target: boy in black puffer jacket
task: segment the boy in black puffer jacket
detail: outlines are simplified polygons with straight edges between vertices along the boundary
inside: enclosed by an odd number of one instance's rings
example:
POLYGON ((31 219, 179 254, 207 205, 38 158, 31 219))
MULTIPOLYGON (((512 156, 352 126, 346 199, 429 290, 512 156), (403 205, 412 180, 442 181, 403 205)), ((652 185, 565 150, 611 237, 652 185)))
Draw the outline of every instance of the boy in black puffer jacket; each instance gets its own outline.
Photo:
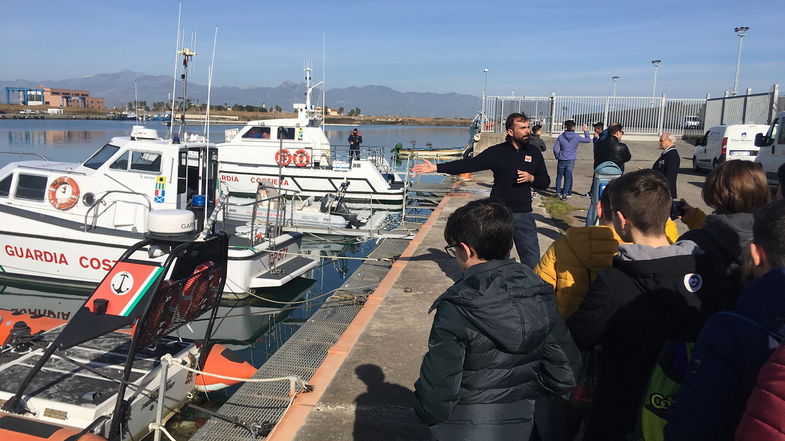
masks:
POLYGON ((450 215, 444 233, 448 245, 445 249, 464 271, 463 277, 435 301, 430 311, 437 309, 429 339, 429 350, 422 363, 420 378, 415 384, 416 414, 431 427, 431 438, 437 440, 528 440, 531 429, 535 398, 543 392, 560 395, 575 387, 580 356, 558 314, 552 287, 544 282, 526 266, 504 258, 512 247, 514 227, 510 210, 501 203, 485 199, 471 202, 450 215))

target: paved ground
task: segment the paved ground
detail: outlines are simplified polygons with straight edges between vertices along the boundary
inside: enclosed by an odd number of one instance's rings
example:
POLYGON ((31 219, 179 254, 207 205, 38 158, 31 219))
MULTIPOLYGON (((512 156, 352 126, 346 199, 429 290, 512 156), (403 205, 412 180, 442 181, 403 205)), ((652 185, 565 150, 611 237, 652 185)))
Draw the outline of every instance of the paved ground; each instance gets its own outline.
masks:
MULTIPOLYGON (((477 173, 471 182, 463 184, 458 192, 446 197, 432 224, 425 228, 414 242, 416 248, 398 276, 317 404, 313 407, 294 438, 301 441, 330 440, 428 440, 427 428, 418 422, 413 413, 413 385, 418 377, 419 366, 427 346, 427 340, 432 318, 427 312, 434 299, 446 289, 459 274, 453 259, 444 254, 443 229, 448 215, 471 199, 483 197, 489 193, 491 178, 490 173, 477 173)), ((691 148, 679 143, 683 167, 679 180, 679 194, 695 206, 706 208, 700 198, 700 188, 706 176, 688 171, 691 148)), ((629 142, 634 160, 628 164, 627 170, 651 166, 659 155, 655 142, 629 142)), ((549 220, 542 207, 535 207, 542 253, 561 234, 549 220)), ((574 190, 585 193, 590 183, 591 158, 583 154, 576 164, 574 190)), ((572 205, 586 207, 589 200, 574 195, 570 201, 572 205)), ((556 162, 550 158, 547 165, 554 178, 556 162)), ((578 210, 575 221, 579 225, 582 213, 578 210)), ((274 440, 293 438, 273 436, 274 440)))

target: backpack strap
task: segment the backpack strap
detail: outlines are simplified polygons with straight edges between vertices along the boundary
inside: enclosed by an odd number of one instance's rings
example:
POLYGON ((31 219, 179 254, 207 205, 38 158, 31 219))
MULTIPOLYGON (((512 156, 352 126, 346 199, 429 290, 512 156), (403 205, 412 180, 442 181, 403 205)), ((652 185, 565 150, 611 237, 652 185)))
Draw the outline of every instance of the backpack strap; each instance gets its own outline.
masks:
POLYGON ((747 316, 737 311, 723 311, 718 313, 714 315, 723 315, 737 318, 750 324, 765 332, 770 336, 777 341, 781 343, 785 340, 785 336, 781 335, 770 330, 758 322, 747 316))

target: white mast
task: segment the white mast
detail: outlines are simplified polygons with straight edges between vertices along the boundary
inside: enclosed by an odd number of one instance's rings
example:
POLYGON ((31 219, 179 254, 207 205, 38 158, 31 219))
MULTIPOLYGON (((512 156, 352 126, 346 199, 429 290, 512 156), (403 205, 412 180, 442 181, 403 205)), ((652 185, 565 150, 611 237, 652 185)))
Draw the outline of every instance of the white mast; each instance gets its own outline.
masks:
POLYGON ((180 47, 180 25, 181 19, 182 1, 179 2, 178 11, 177 33, 176 38, 176 52, 174 65, 173 80, 172 96, 171 109, 170 121, 169 134, 169 139, 171 140, 173 135, 174 117, 175 111, 176 89, 177 69, 178 59, 179 59, 178 55, 180 47))

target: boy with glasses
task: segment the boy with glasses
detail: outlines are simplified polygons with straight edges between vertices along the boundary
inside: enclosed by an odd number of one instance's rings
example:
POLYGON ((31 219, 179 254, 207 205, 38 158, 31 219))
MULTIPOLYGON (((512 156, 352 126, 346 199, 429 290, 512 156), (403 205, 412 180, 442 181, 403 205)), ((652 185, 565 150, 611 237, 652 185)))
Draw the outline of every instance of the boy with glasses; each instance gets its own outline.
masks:
POLYGON ((423 359, 419 379, 415 385, 415 410, 420 419, 431 426, 431 438, 441 440, 483 440, 528 439, 531 432, 535 398, 545 393, 561 395, 576 386, 575 370, 580 363, 580 356, 557 312, 552 286, 545 283, 526 266, 504 258, 513 245, 513 217, 509 208, 497 201, 483 199, 471 202, 455 211, 448 219, 444 232, 447 252, 464 272, 462 278, 437 299, 429 311, 436 311, 429 339, 429 350, 423 359))

